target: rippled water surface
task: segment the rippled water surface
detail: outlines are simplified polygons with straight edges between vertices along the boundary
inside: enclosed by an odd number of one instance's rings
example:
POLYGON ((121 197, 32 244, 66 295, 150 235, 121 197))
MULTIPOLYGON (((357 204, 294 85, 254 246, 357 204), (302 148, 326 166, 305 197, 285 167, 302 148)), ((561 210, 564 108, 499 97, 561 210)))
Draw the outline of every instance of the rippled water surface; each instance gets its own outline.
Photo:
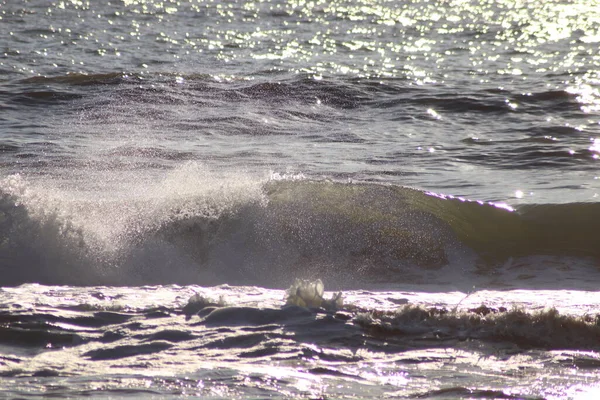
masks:
POLYGON ((598 7, 588 2, 415 1, 253 2, 201 2, 123 1, 113 3, 5 1, 2 8, 3 75, 2 92, 5 168, 13 172, 68 160, 80 164, 93 154, 111 165, 103 169, 149 157, 152 162, 193 159, 221 167, 300 172, 307 175, 386 181, 480 199, 519 202, 564 202, 593 200, 597 194, 598 120, 598 7))

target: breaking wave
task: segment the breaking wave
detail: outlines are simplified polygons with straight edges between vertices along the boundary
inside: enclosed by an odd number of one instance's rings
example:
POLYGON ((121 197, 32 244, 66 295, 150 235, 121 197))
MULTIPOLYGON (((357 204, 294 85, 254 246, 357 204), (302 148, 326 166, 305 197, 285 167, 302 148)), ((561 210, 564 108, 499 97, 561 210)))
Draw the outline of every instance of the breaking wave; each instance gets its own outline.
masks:
POLYGON ((514 210, 504 205, 471 201, 390 185, 304 180, 262 180, 239 176, 214 176, 191 162, 153 186, 131 186, 131 192, 102 196, 69 192, 30 182, 16 174, 0 182, 0 255, 4 285, 15 285, 27 282, 85 285, 94 284, 157 284, 170 283, 211 285, 220 283, 265 285, 283 287, 293 278, 324 278, 346 287, 368 282, 423 282, 426 273, 448 267, 459 272, 469 265, 483 272, 489 272, 513 257, 552 256, 594 259, 600 256, 600 245, 595 225, 600 216, 600 204, 527 205, 514 210))

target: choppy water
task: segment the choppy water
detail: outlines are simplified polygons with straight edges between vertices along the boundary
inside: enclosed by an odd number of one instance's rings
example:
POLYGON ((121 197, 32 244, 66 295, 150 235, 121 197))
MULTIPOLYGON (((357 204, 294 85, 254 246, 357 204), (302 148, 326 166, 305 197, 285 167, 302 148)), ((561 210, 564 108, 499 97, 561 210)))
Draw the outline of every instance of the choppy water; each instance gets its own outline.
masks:
POLYGON ((598 343, 599 174, 600 140, 598 25, 600 6, 589 1, 242 1, 111 1, 0 1, 0 285, 0 393, 9 397, 57 396, 265 398, 270 397, 592 398, 600 391, 598 343), (284 306, 284 291, 296 278, 323 279, 328 290, 341 290, 346 305, 335 311, 284 306), (195 292, 216 300, 222 295, 226 308, 206 309, 186 320, 184 307, 195 292))
POLYGON ((9 397, 49 395, 60 398, 107 397, 162 398, 176 396, 198 398, 537 398, 593 398, 597 393, 599 315, 587 313, 599 307, 593 293, 544 291, 480 292, 467 298, 460 292, 345 291, 345 311, 322 311, 284 305, 284 292, 257 287, 223 286, 208 288, 193 286, 150 286, 131 288, 99 287, 78 288, 28 285, 2 289, 2 339, 3 393, 9 397), (195 293, 218 298, 224 307, 206 307, 197 315, 184 316, 188 297, 195 293), (561 307, 564 314, 543 310, 550 304, 561 307), (501 308, 509 301, 517 308, 501 308))

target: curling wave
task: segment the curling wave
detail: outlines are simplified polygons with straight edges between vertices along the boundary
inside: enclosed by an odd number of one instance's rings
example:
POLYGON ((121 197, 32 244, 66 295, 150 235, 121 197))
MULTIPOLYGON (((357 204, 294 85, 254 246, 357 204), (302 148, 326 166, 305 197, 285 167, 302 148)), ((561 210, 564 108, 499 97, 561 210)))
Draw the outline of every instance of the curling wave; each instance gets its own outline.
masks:
POLYGON ((222 178, 202 182, 185 180, 184 191, 166 183, 136 198, 74 200, 64 194, 40 191, 17 176, 4 179, 0 191, 0 252, 4 286, 32 282, 54 284, 123 284, 196 283, 204 285, 221 283, 262 285, 284 287, 291 278, 330 278, 341 286, 370 282, 423 282, 425 273, 447 267, 464 269, 468 262, 485 271, 491 271, 511 258, 548 255, 581 258, 598 258, 600 246, 594 223, 600 216, 600 204, 528 205, 515 210, 497 204, 469 201, 393 185, 301 180, 246 181, 235 183, 222 178))

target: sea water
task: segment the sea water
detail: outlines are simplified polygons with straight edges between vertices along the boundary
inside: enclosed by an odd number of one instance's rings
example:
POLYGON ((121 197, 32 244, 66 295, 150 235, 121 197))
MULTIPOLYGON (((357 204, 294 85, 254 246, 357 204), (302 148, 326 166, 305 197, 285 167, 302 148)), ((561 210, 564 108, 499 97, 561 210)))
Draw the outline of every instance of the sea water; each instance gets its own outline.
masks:
POLYGON ((599 193, 600 122, 598 6, 587 1, 244 1, 4 1, 0 1, 0 391, 7 398, 53 397, 156 398, 596 398, 600 392, 599 193))

